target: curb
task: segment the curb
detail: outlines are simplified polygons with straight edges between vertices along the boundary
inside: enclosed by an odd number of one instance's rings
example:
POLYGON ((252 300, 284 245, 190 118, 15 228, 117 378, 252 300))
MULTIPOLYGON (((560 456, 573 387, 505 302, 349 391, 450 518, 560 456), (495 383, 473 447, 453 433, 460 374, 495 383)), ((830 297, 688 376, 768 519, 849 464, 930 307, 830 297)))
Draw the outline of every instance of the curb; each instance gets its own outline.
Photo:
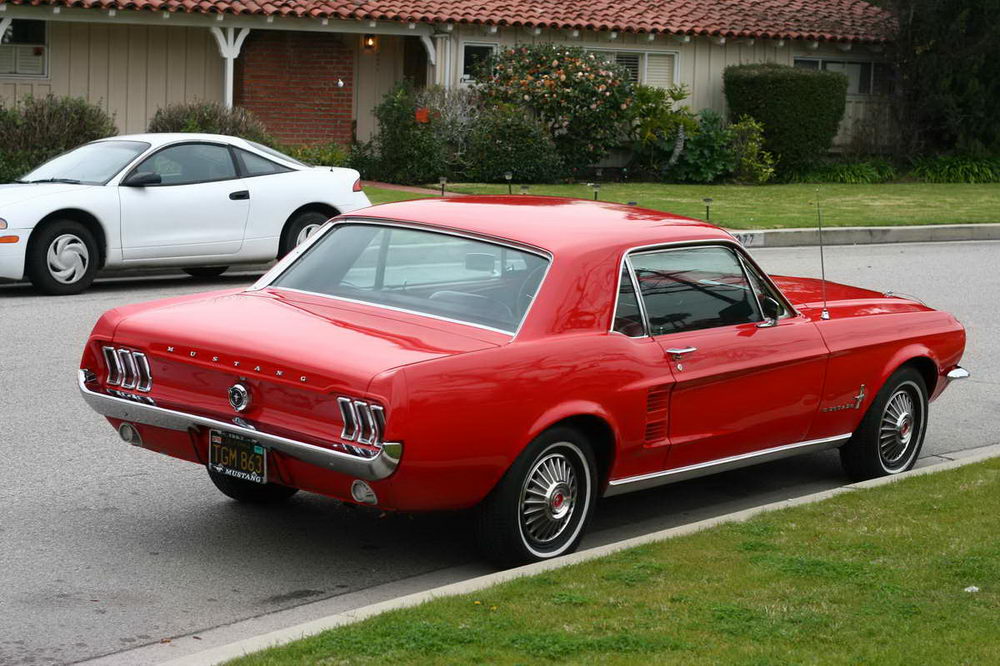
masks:
MULTIPOLYGON (((824 245, 856 245, 925 242, 981 241, 1000 240, 1000 224, 986 223, 982 224, 961 224, 867 227, 826 227, 823 231, 824 245)), ((819 245, 819 231, 815 228, 796 228, 798 229, 748 230, 727 229, 746 247, 787 247, 819 245)))
POLYGON ((513 580, 591 560, 629 548, 698 532, 720 524, 745 521, 760 514, 795 506, 814 503, 848 492, 891 484, 906 478, 949 470, 1000 456, 1000 444, 983 447, 972 454, 958 459, 913 470, 898 475, 874 479, 827 490, 797 498, 777 502, 663 530, 575 553, 552 560, 527 565, 482 576, 336 614, 164 662, 164 666, 197 666, 220 663, 271 647, 285 644, 341 626, 358 622, 388 611, 416 606, 437 598, 455 596, 480 590, 513 580))

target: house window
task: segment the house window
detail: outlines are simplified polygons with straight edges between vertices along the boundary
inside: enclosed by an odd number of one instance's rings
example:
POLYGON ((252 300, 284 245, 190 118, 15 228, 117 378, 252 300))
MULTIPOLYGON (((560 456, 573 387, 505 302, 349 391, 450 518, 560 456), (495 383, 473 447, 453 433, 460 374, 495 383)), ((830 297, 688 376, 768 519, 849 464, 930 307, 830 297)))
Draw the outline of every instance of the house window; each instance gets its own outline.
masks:
POLYGON ((666 88, 674 84, 675 54, 671 53, 632 51, 617 51, 595 50, 590 53, 621 66, 627 71, 630 82, 666 88))
POLYGON ((793 66, 804 69, 842 72, 848 79, 848 87, 847 94, 852 95, 888 95, 892 90, 892 70, 890 66, 884 63, 813 58, 795 58, 793 66))
POLYGON ((463 47, 462 83, 466 83, 474 80, 479 66, 486 60, 495 54, 497 50, 497 44, 481 44, 465 43, 463 47))
POLYGON ((26 76, 41 77, 47 75, 46 21, 14 19, 0 38, 0 76, 26 76))

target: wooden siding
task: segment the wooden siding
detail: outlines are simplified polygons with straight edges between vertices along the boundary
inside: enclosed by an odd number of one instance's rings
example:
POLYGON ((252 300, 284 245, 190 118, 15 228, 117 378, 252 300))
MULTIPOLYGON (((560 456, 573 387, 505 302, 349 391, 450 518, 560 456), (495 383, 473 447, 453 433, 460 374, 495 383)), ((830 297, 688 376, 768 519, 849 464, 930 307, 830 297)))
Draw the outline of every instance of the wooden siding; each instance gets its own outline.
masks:
POLYGON ((122 25, 52 21, 48 25, 48 76, 44 78, 13 77, 0 79, 0 98, 8 103, 25 95, 44 96, 50 93, 59 96, 78 96, 100 105, 113 114, 120 133, 144 132, 150 118, 158 108, 169 103, 197 101, 222 101, 223 62, 208 28, 122 25))

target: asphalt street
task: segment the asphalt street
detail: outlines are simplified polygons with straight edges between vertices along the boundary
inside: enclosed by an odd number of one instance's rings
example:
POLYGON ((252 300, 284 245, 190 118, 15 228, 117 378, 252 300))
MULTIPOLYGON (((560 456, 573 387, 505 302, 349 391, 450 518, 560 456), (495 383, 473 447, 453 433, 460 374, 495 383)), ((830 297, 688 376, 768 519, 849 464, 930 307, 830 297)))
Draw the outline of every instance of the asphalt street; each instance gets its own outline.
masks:
MULTIPOLYGON (((74 379, 83 342, 99 313, 114 306, 196 291, 249 284, 253 276, 245 274, 208 281, 177 277, 108 279, 78 297, 40 297, 25 285, 0 286, 0 615, 0 664, 66 663, 104 656, 122 663, 142 663, 171 655, 169 639, 225 626, 270 628, 267 618, 375 590, 381 594, 488 571, 474 550, 468 515, 381 516, 374 510, 350 508, 330 499, 301 493, 282 507, 261 509, 232 503, 214 489, 202 468, 122 444, 107 423, 87 408, 78 395, 74 379)), ((963 364, 974 377, 950 389, 932 408, 923 464, 964 450, 1000 443, 996 414, 1000 405, 1000 242, 829 247, 826 255, 829 279, 918 296, 930 305, 954 312, 968 328, 969 347, 963 364)), ((602 501, 585 547, 844 484, 836 453, 826 452, 602 501)), ((760 249, 753 252, 766 270, 778 274, 819 275, 817 248, 760 249)))

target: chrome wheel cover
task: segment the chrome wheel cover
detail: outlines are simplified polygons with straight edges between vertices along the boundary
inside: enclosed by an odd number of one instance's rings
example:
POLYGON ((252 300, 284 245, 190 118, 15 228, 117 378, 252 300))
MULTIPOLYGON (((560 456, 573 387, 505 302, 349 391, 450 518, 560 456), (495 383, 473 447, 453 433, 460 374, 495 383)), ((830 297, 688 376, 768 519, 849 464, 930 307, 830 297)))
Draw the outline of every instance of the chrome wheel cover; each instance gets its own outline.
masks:
POLYGON ((308 224, 304 226, 297 236, 295 242, 295 246, 298 246, 315 233, 319 228, 323 226, 323 223, 315 223, 313 224, 308 224))
POLYGON ((49 273, 56 281, 62 284, 74 284, 83 278, 89 265, 89 251, 82 239, 73 234, 62 234, 53 240, 48 249, 46 257, 49 273))
POLYGON ((911 390, 905 385, 896 390, 889 399, 884 407, 880 421, 879 440, 879 454, 883 466, 888 472, 896 471, 906 466, 915 449, 915 445, 919 440, 920 430, 923 426, 922 404, 920 407, 914 397, 915 390, 911 390))
POLYGON ((522 534, 532 545, 545 547, 551 544, 562 535, 572 523, 580 502, 577 472, 572 462, 564 453, 557 451, 542 456, 529 471, 521 491, 519 513, 522 534))

